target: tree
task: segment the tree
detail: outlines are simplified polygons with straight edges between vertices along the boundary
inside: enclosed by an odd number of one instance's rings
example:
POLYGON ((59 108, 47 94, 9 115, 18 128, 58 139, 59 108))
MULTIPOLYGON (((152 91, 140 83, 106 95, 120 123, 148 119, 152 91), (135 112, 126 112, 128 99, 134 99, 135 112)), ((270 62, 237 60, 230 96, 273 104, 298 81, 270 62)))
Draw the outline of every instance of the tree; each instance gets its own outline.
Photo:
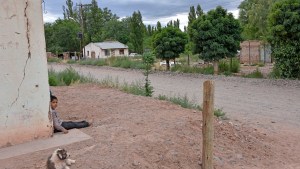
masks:
POLYGON ((300 79, 300 28, 300 4, 299 0, 283 0, 274 4, 272 8, 268 19, 269 23, 270 35, 270 40, 272 47, 272 55, 275 60, 275 70, 279 71, 279 76, 286 78, 296 78, 300 79))
POLYGON ((168 69, 169 71, 170 67, 169 63, 170 59, 176 60, 174 58, 178 58, 180 53, 184 51, 185 44, 187 43, 187 35, 184 33, 178 28, 172 27, 171 26, 162 29, 161 32, 159 32, 154 35, 153 46, 155 53, 156 57, 161 59, 166 60, 167 71, 168 69))
POLYGON ((66 0, 66 3, 67 9, 64 5, 63 8, 63 12, 64 10, 63 16, 64 14, 64 19, 69 19, 71 18, 69 17, 74 18, 74 14, 75 15, 73 11, 73 1, 71 0, 66 0))
POLYGON ((160 22, 158 20, 157 24, 156 28, 157 26, 157 31, 161 31, 162 27, 160 22))
POLYGON ((101 38, 104 20, 103 17, 102 10, 99 8, 96 0, 92 0, 91 5, 88 10, 87 15, 87 22, 86 24, 89 41, 93 42, 97 42, 102 40, 101 38))
POLYGON ((144 37, 145 27, 143 23, 142 18, 140 11, 136 12, 134 12, 131 18, 130 23, 130 41, 133 46, 134 53, 135 52, 141 54, 143 53, 143 41, 144 37))
POLYGON ((268 14, 271 7, 273 3, 279 0, 244 0, 239 6, 239 18, 242 28, 243 26, 243 31, 242 35, 244 39, 257 39, 266 40, 266 36, 268 32, 267 21, 268 14))
POLYGON ((80 42, 78 38, 77 39, 77 34, 80 30, 80 26, 77 22, 70 20, 63 20, 59 19, 54 22, 54 23, 50 24, 50 23, 45 24, 45 31, 46 45, 47 51, 49 51, 55 53, 60 53, 66 51, 79 51, 79 46, 80 42))
POLYGON ((240 48, 241 34, 241 28, 239 22, 235 19, 231 13, 227 13, 227 11, 221 7, 219 5, 216 9, 209 11, 206 15, 204 14, 200 17, 195 20, 189 28, 190 35, 193 42, 195 46, 194 53, 199 53, 202 59, 206 61, 212 61, 216 64, 220 59, 228 57, 233 57, 237 54, 237 50, 240 48))

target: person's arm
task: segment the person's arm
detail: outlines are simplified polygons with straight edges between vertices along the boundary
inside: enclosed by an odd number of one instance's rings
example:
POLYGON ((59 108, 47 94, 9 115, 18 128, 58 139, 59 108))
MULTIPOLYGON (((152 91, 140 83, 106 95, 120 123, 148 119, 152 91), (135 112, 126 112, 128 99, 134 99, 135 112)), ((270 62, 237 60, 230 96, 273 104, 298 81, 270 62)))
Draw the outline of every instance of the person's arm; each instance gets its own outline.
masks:
POLYGON ((61 131, 65 134, 68 133, 68 129, 67 131, 64 127, 61 126, 61 120, 58 118, 57 113, 58 112, 52 111, 53 120, 53 124, 55 129, 61 131))

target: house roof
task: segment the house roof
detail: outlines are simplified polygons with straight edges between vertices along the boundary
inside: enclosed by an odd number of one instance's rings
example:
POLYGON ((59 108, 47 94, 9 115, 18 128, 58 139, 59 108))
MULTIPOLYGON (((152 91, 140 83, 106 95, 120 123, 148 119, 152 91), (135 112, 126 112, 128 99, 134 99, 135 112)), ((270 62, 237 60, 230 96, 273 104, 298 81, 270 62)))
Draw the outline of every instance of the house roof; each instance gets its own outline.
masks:
POLYGON ((102 49, 118 49, 122 48, 120 49, 128 48, 128 46, 121 43, 117 41, 108 41, 104 42, 94 43, 94 44, 102 49))

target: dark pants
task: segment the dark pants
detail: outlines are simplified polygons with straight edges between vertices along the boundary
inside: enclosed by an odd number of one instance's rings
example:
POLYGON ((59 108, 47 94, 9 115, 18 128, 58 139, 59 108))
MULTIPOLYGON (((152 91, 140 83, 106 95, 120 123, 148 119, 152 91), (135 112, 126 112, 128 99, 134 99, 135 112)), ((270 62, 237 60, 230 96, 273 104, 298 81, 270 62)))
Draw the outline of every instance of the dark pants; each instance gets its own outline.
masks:
MULTIPOLYGON (((67 130, 77 128, 84 128, 89 126, 88 122, 84 121, 77 122, 69 121, 66 121, 62 122, 61 126, 63 127, 67 130)), ((55 129, 54 133, 55 132, 59 132, 59 131, 55 129)))

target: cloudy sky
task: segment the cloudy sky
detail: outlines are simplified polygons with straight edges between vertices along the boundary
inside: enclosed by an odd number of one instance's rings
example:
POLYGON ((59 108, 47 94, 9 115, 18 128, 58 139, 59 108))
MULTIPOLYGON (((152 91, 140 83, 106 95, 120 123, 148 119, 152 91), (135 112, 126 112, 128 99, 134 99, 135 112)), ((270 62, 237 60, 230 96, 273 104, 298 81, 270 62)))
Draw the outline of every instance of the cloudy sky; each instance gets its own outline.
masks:
MULTIPOLYGON (((232 12, 236 18, 238 15, 238 11, 237 7, 243 0, 98 0, 98 6, 101 8, 107 7, 109 9, 115 14, 121 18, 127 16, 131 16, 133 12, 139 10, 141 13, 143 18, 144 24, 152 24, 156 25, 157 21, 161 22, 163 26, 171 20, 179 19, 181 28, 187 25, 188 18, 188 14, 190 6, 196 6, 200 4, 203 10, 206 12, 214 8, 219 5, 231 12, 232 12)), ((52 22, 58 18, 63 18, 63 13, 62 6, 65 5, 65 0, 45 0, 44 17, 44 22, 52 22)), ((91 0, 73 0, 74 4, 79 3, 86 4, 91 2, 91 0)))

